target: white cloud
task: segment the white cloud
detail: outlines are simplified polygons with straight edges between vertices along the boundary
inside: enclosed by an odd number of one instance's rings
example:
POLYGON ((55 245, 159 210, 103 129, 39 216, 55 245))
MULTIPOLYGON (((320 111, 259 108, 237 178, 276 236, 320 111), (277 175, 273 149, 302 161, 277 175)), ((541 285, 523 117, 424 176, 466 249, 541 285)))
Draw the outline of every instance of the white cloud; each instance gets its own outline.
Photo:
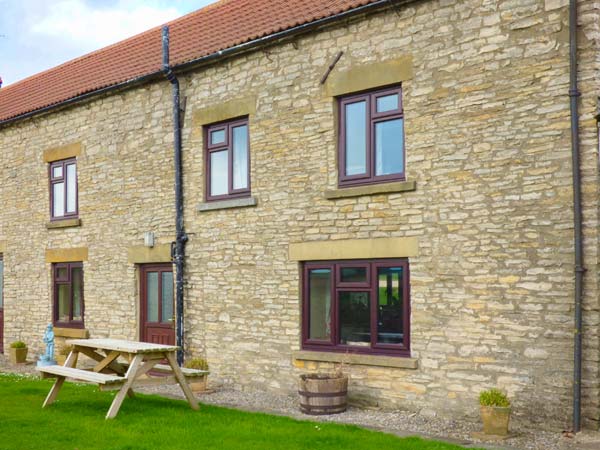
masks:
POLYGON ((5 35, 0 40, 0 73, 6 86, 26 77, 139 33, 209 4, 215 0, 19 0, 0 0, 0 35, 5 35))
POLYGON ((182 15, 175 7, 148 6, 149 2, 121 1, 109 7, 101 7, 92 5, 82 0, 57 0, 52 3, 52 7, 31 26, 31 33, 57 39, 67 39, 77 43, 80 48, 97 49, 134 35, 166 22, 182 15))

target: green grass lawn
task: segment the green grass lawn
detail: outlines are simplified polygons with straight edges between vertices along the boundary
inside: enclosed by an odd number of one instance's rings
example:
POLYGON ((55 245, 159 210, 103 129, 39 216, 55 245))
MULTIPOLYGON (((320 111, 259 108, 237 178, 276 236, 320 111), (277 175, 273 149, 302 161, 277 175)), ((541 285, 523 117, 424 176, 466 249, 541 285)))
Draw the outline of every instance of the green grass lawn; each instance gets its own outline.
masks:
POLYGON ((51 381, 0 374, 0 449, 28 450, 33 449, 87 450, 92 449, 112 450, 141 449, 217 449, 221 450, 234 449, 255 450, 286 449, 349 449, 456 450, 461 447, 415 438, 400 438, 351 426, 317 423, 264 414, 250 413, 202 404, 200 411, 193 411, 186 402, 139 394, 133 399, 126 398, 116 419, 112 420, 103 419, 115 393, 98 391, 96 387, 65 383, 55 403, 44 410, 40 408, 51 386, 51 381))

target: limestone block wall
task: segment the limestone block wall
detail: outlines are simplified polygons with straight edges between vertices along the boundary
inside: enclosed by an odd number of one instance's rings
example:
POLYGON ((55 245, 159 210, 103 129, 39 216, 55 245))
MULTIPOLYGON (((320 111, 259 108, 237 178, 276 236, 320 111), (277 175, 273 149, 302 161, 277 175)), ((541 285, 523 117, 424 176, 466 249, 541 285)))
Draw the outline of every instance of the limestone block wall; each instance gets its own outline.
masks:
POLYGON ((94 337, 109 336, 134 339, 138 333, 138 288, 135 265, 128 263, 128 248, 143 244, 144 231, 155 231, 158 245, 172 241, 174 233, 172 138, 170 116, 170 88, 160 83, 122 93, 98 99, 87 104, 9 126, 0 132, 0 165, 2 173, 0 232, 5 243, 5 342, 21 338, 30 345, 34 354, 42 349, 42 338, 45 324, 52 320, 51 262, 72 258, 84 261, 84 280, 85 326, 94 337), (48 164, 43 159, 53 150, 63 151, 77 143, 81 151, 77 159, 80 226, 65 228, 49 228, 48 164))
MULTIPOLYGON (((331 367, 329 363, 290 358, 299 347, 300 295, 298 262, 288 260, 288 245, 299 242, 417 236, 420 254, 411 258, 412 348, 418 370, 350 365, 352 392, 362 402, 475 416, 477 392, 494 384, 506 389, 514 400, 517 415, 555 426, 569 424, 571 403, 573 299, 572 210, 568 93, 568 17, 565 2, 466 2, 421 2, 399 9, 398 14, 381 14, 315 35, 205 72, 205 77, 187 79, 186 92, 215 105, 255 94, 257 111, 250 115, 253 195, 258 199, 258 207, 187 215, 188 228, 197 233, 190 243, 190 327, 203 332, 190 334, 191 348, 206 353, 220 379, 235 381, 248 388, 266 386, 293 392, 297 372, 331 367), (352 70, 364 76, 363 65, 411 59, 410 79, 403 79, 408 179, 416 181, 415 191, 330 200, 323 193, 336 188, 337 174, 334 94, 340 79, 352 84, 352 70), (317 81, 339 49, 345 52, 324 88, 317 81)), ((596 130, 591 118, 597 90, 588 79, 595 72, 596 46, 584 26, 581 38, 583 145, 586 234, 586 327, 585 416, 593 427, 598 415, 596 240, 596 130)), ((189 210, 203 200, 202 184, 188 177, 189 210)), ((202 146, 201 128, 192 126, 186 143, 189 154, 202 146)), ((202 154, 196 153, 191 172, 203 174, 202 154)), ((581 6, 588 16, 596 13, 584 1, 581 6)))
MULTIPOLYGON (((188 98, 184 126, 185 225, 189 236, 186 276, 186 353, 208 357, 213 383, 293 393, 300 371, 329 369, 334 363, 300 353, 300 261, 290 258, 290 245, 317 242, 412 238, 418 243, 409 256, 411 280, 411 364, 370 365, 359 361, 347 365, 353 399, 363 403, 474 418, 478 391, 495 385, 507 390, 514 403, 516 417, 543 426, 568 426, 571 408, 573 271, 571 164, 568 99, 568 13, 565 0, 419 1, 364 16, 181 75, 182 95, 188 98), (390 193, 373 193, 341 198, 337 189, 336 112, 335 95, 401 81, 404 101, 407 186, 390 193), (203 126, 216 120, 249 115, 253 207, 197 211, 204 202, 203 126), (338 51, 345 52, 324 86, 318 81, 338 51)), ((50 263, 46 262, 46 249, 85 248, 85 320, 91 336, 137 338, 139 301, 136 265, 130 248, 142 245, 144 231, 155 231, 159 245, 174 239, 171 101, 168 82, 153 83, 0 129, 1 204, 0 241, 5 242, 5 340, 24 339, 35 348, 51 315, 50 263), (44 150, 80 142, 78 162, 81 226, 48 230, 48 184, 44 150)), ((581 0, 580 60, 586 273, 585 280, 584 417, 588 426, 596 426, 598 415, 597 128, 593 117, 598 89, 597 7, 581 0)))

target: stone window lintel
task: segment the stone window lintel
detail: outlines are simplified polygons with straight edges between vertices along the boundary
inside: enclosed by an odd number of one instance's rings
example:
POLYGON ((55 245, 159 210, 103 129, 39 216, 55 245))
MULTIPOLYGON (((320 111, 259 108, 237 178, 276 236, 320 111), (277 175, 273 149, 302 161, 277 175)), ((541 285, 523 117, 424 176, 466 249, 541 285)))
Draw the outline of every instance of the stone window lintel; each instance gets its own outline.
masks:
POLYGON ((50 163, 71 158, 76 158, 81 155, 82 151, 82 146, 81 142, 77 142, 69 144, 44 150, 43 155, 43 159, 45 163, 50 163))
POLYGON ((73 248, 55 249, 47 248, 46 251, 45 259, 47 263, 55 263, 74 262, 79 261, 84 262, 88 261, 88 247, 82 247, 80 248, 73 248))
POLYGON ((412 79, 414 74, 413 65, 413 59, 411 54, 406 54, 397 58, 363 64, 355 64, 350 68, 344 71, 333 71, 324 86, 324 92, 327 97, 334 97, 379 88, 403 82, 412 79))

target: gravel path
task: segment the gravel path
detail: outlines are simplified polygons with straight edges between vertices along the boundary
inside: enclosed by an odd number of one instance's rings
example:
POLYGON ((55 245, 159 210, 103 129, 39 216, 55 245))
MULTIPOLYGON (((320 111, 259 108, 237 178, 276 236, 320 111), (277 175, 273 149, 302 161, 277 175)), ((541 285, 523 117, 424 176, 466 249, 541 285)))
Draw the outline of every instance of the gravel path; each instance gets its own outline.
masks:
MULTIPOLYGON (((472 433, 480 430, 479 424, 436 417, 428 417, 403 411, 387 411, 368 409, 349 408, 345 413, 328 416, 306 416, 298 411, 298 400, 296 395, 278 395, 260 391, 244 392, 227 389, 220 389, 216 391, 199 395, 200 402, 208 404, 229 407, 243 410, 261 412, 287 416, 302 420, 343 423, 357 425, 403 436, 413 435, 442 440, 468 447, 483 447, 489 449, 550 450, 600 450, 600 432, 586 432, 578 434, 576 438, 565 438, 561 433, 519 428, 511 430, 515 436, 496 444, 484 443, 473 438, 472 433)), ((178 386, 149 386, 136 389, 141 392, 156 394, 176 398, 184 398, 178 386)), ((31 364, 14 366, 9 364, 4 357, 0 354, 0 372, 7 372, 27 374, 35 374, 35 367, 31 364)))
MULTIPOLYGON (((260 391, 244 392, 225 389, 221 389, 211 393, 201 394, 197 397, 203 403, 251 411, 255 411, 287 416, 302 420, 342 423, 357 425, 403 436, 416 435, 426 438, 442 440, 467 447, 482 447, 491 449, 548 450, 600 450, 600 436, 596 436, 597 440, 593 447, 579 441, 590 439, 587 435, 578 436, 577 440, 563 437, 562 433, 523 429, 511 430, 516 436, 496 444, 484 443, 473 438, 471 434, 480 430, 480 425, 468 422, 444 419, 437 417, 428 417, 403 411, 386 411, 370 409, 349 408, 345 413, 327 416, 307 416, 298 411, 298 396, 277 395, 260 391)), ((175 398, 184 398, 178 386, 147 387, 139 390, 149 393, 154 393, 175 398)))

